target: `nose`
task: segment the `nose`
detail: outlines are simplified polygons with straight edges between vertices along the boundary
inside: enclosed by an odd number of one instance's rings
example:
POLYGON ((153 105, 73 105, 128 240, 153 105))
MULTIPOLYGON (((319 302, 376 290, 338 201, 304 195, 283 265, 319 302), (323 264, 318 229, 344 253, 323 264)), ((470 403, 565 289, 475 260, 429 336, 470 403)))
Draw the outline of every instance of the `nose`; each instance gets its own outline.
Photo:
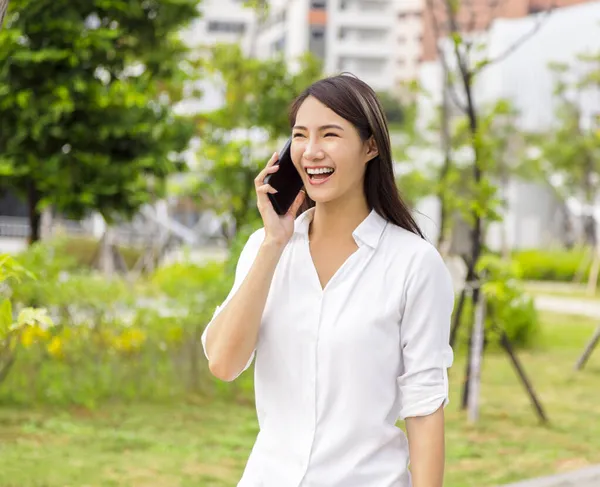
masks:
POLYGON ((304 158, 308 160, 316 160, 324 158, 324 153, 315 139, 312 139, 307 141, 303 155, 304 158))

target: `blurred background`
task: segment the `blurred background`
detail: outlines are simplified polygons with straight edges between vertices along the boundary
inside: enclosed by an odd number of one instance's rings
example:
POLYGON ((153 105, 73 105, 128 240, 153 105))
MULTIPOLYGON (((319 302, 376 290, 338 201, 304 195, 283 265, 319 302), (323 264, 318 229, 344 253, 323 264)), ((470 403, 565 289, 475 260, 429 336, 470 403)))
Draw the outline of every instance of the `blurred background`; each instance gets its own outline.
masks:
POLYGON ((447 409, 447 487, 497 486, 543 477, 525 485, 600 487, 600 319, 598 230, 600 177, 600 2, 580 0, 142 0, 0 0, 0 245, 0 487, 129 486, 235 486, 257 434, 252 368, 231 384, 211 377, 200 344, 200 334, 231 286, 237 257, 249 234, 261 225, 254 198, 253 178, 289 134, 287 108, 292 99, 311 82, 325 75, 348 71, 370 84, 379 94, 389 122, 398 185, 428 237, 442 253, 456 281, 456 304, 451 331, 456 360, 450 372, 451 401, 447 409))

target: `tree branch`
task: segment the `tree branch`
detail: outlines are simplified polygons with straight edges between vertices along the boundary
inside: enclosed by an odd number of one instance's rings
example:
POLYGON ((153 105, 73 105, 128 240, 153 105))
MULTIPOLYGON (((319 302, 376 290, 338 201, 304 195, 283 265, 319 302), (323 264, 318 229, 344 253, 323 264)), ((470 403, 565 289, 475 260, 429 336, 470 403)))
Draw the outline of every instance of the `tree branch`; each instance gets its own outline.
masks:
POLYGON ((445 78, 446 80, 446 86, 443 88, 448 91, 451 97, 453 102, 461 111, 466 112, 466 107, 460 100, 456 92, 454 84, 451 82, 450 77, 451 70, 450 70, 444 53, 439 44, 440 34, 439 24, 438 23, 433 6, 433 0, 426 0, 428 9, 432 19, 432 21, 435 39, 436 50, 446 74, 445 78))
POLYGON ((518 39, 502 53, 495 58, 490 60, 478 69, 476 73, 480 73, 484 68, 496 63, 500 62, 507 58, 538 32, 550 16, 554 8, 554 0, 552 0, 548 10, 539 16, 538 20, 532 29, 518 39))

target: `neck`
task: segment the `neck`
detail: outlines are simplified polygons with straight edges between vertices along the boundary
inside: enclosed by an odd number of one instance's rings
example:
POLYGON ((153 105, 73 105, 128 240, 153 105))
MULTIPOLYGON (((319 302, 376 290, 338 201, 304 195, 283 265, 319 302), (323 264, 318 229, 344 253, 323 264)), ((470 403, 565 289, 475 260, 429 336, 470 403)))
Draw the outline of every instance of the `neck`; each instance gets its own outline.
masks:
POLYGON ((365 195, 361 194, 355 197, 341 198, 337 200, 325 203, 317 203, 315 207, 313 219, 311 223, 309 232, 311 240, 336 240, 351 237, 352 233, 358 226, 369 214, 371 210, 368 206, 365 195))

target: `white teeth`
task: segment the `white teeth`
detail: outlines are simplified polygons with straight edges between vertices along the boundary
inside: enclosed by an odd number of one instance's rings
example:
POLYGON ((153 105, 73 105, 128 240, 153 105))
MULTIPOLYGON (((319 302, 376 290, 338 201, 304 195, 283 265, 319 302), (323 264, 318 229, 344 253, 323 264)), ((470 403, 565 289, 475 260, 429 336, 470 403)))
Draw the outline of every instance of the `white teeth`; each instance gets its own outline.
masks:
POLYGON ((314 169, 308 168, 307 171, 308 174, 313 175, 331 173, 333 173, 333 168, 322 168, 314 169))

